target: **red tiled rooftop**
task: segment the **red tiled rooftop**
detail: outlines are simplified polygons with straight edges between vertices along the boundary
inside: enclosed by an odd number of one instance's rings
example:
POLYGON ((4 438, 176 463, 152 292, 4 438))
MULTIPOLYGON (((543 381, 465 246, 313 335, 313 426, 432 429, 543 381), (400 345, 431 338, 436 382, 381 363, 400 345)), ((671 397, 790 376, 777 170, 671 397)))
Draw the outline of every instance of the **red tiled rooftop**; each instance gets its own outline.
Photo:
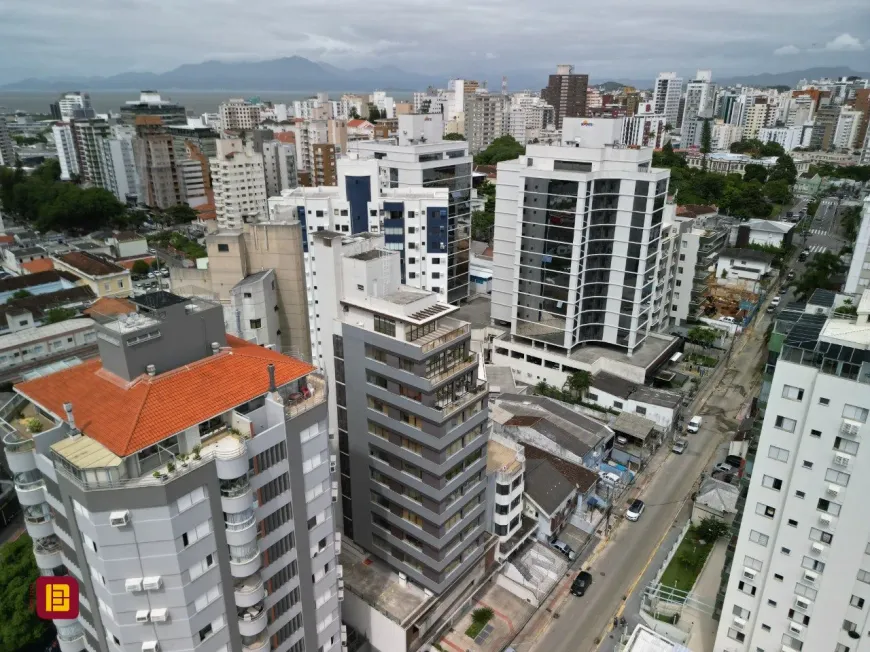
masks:
POLYGON ((677 207, 676 215, 682 217, 689 217, 694 218, 703 215, 714 214, 718 212, 718 207, 711 205, 701 205, 689 204, 687 205, 681 205, 677 207))
POLYGON ((128 383, 103 369, 100 359, 91 360, 62 371, 17 385, 16 390, 59 418, 65 417, 64 402, 72 403, 77 427, 120 457, 127 456, 266 393, 269 385, 268 363, 274 364, 276 384, 280 386, 307 375, 316 369, 309 364, 230 336, 226 336, 229 346, 216 355, 152 377, 145 374, 128 383))
POLYGON ((12 244, 15 242, 14 237, 13 235, 0 234, 0 244, 12 244))
POLYGON ((88 316, 109 316, 125 314, 136 312, 136 306, 125 299, 109 297, 102 297, 95 302, 83 312, 88 316))
POLYGON ((57 260, 85 274, 93 276, 100 276, 125 272, 125 268, 96 255, 81 251, 74 251, 58 256, 57 260))
POLYGON ((32 274, 41 272, 54 270, 54 265, 52 259, 39 259, 32 261, 23 263, 19 266, 29 274, 32 274))

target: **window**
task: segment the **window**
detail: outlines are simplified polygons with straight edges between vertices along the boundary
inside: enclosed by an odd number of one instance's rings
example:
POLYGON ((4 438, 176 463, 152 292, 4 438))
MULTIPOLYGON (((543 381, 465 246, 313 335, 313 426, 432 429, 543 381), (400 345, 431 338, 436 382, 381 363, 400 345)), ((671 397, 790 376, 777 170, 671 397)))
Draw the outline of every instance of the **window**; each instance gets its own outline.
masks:
POLYGON ((812 469, 813 467, 813 463, 807 460, 803 460, 802 466, 806 469, 812 469))
POLYGON ((767 603, 768 605, 772 607, 776 607, 777 606, 777 602, 775 600, 769 599, 768 598, 767 603))
POLYGON ((745 620, 749 618, 751 612, 748 610, 739 606, 740 605, 734 605, 732 612, 734 616, 741 618, 745 620))
POLYGON ((819 404, 822 405, 826 406, 829 405, 830 402, 828 398, 820 397, 819 400, 819 404))
POLYGON ((509 495, 510 491, 510 485, 496 484, 496 493, 499 495, 509 495))
POLYGON ((802 499, 805 498, 805 492, 800 490, 796 490, 795 492, 795 496, 802 499))
POLYGON ((750 530, 749 540, 753 542, 766 547, 768 544, 769 536, 759 532, 755 530, 750 530))
POLYGON ((781 554, 788 556, 791 554, 791 550, 789 548, 785 547, 781 547, 781 554))
POLYGON ((852 594, 850 601, 850 606, 860 609, 863 609, 864 603, 865 602, 864 598, 852 594))
POLYGON ((620 411, 623 407, 623 403, 620 401, 613 400, 613 407, 616 409, 620 409, 620 411))
POLYGON ((859 570, 857 576, 857 580, 866 583, 870 584, 870 572, 863 570, 859 570))
POLYGON ((636 413, 642 415, 646 415, 647 411, 648 410, 644 407, 638 406, 636 408, 636 413))
MULTIPOLYGON (((769 625, 762 623, 761 627, 763 631, 768 632, 770 632, 771 631, 771 627, 769 625)), ((758 648, 759 651, 762 648, 758 648)))
POLYGON ((834 516, 839 516, 841 506, 838 504, 825 499, 819 498, 817 505, 817 510, 825 512, 834 516))
POLYGON ((758 502, 756 508, 756 514, 771 518, 775 516, 776 511, 774 507, 758 502))
POLYGON ((798 521, 793 519, 788 519, 788 525, 792 527, 797 527, 798 523, 798 521))
POLYGON ((745 634, 742 632, 734 628, 729 628, 727 634, 728 637, 741 643, 745 641, 745 634))
POLYGON ((744 566, 745 566, 756 571, 761 571, 763 565, 762 561, 751 557, 747 555, 744 558, 744 566))
POLYGON ((821 437, 821 431, 815 429, 811 429, 810 434, 811 437, 815 437, 817 438, 821 437))
POLYGON ((764 487, 773 489, 778 491, 781 490, 782 480, 768 475, 764 475, 763 478, 762 483, 764 487))
POLYGON ((396 323, 394 319, 376 314, 374 317, 374 327, 375 331, 392 337, 396 337, 396 323))
POLYGON ((842 629, 848 632, 857 632, 857 624, 848 620, 845 620, 844 619, 842 629))
POLYGON ((756 595, 756 587, 744 581, 740 581, 738 585, 738 590, 752 596, 756 595))
POLYGON ((822 573, 825 567, 825 563, 819 560, 812 558, 808 556, 804 556, 802 560, 802 567, 815 572, 822 573))
POLYGON ((838 451, 853 455, 858 453, 859 445, 857 442, 842 438, 838 436, 835 438, 834 449, 838 451))
POLYGON ((796 425, 796 421, 792 419, 787 418, 780 415, 776 417, 775 423, 775 427, 786 431, 792 433, 794 432, 796 425))
POLYGON ((218 244, 218 251, 221 252, 228 252, 229 250, 229 245, 227 244, 218 244))
POLYGON ((803 389, 795 387, 788 385, 783 385, 782 397, 790 400, 801 401, 803 397, 804 391, 803 389))
POLYGON ((789 450, 781 448, 771 445, 769 448, 768 457, 775 460, 783 462, 787 462, 789 455, 789 450))
POLYGON ((825 477, 826 481, 845 487, 847 486, 850 478, 850 474, 835 470, 836 469, 828 468, 825 477))
POLYGON ((253 329, 257 329, 261 328, 262 324, 262 321, 259 317, 258 319, 254 319, 250 320, 250 328, 253 329))
POLYGON ((783 575, 779 574, 774 574, 774 579, 781 582, 784 578, 783 575))
POLYGON ((850 647, 845 645, 841 643, 838 643, 835 649, 835 652, 850 652, 850 647))
POLYGON ((810 539, 821 542, 827 544, 831 544, 833 539, 833 535, 831 533, 823 531, 817 528, 811 528, 810 533, 810 539))
POLYGON ((868 416, 868 409, 846 404, 844 407, 842 415, 845 418, 865 423, 868 416))

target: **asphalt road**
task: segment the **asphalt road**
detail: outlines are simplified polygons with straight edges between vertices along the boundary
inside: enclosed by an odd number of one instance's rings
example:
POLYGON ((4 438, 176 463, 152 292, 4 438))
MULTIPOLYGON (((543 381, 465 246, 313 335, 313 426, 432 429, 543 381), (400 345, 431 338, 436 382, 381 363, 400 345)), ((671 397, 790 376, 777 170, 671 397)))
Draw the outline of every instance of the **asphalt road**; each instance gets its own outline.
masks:
MULTIPOLYGON (((638 522, 620 521, 607 546, 591 563, 594 583, 584 598, 569 598, 559 611, 559 618, 551 621, 549 629, 534 647, 535 652, 591 652, 597 649, 596 638, 605 640, 614 616, 618 614, 624 599, 636 590, 642 590, 641 580, 648 569, 661 544, 671 533, 674 522, 690 495, 701 473, 714 463, 719 445, 733 433, 737 426, 736 417, 740 408, 751 396, 760 377, 760 363, 764 358, 764 334, 770 317, 762 313, 759 320, 735 345, 735 351, 719 382, 698 412, 703 418, 701 430, 697 435, 689 435, 689 448, 683 455, 667 454, 660 462, 659 468, 650 467, 651 479, 641 495, 646 504, 646 510, 638 522)), ((620 505, 618 511, 623 512, 627 505, 620 505)))

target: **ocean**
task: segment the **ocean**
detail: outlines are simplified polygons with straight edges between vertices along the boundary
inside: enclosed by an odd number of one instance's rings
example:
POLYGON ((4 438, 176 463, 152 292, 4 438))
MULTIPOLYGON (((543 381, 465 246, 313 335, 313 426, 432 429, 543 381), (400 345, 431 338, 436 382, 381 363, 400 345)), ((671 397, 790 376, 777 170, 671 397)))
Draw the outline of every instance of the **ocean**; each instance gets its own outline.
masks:
MULTIPOLYGON (((163 99, 169 99, 185 106, 189 114, 198 115, 208 112, 216 112, 219 104, 232 97, 242 97, 247 98, 258 97, 262 100, 277 103, 287 103, 314 96, 315 92, 250 91, 246 92, 230 91, 174 91, 161 92, 163 99)), ((5 109, 11 112, 20 110, 30 113, 49 113, 50 105, 62 94, 54 92, 30 92, 0 91, 0 113, 5 109)), ((117 112, 126 101, 138 99, 138 93, 134 91, 92 91, 90 94, 93 107, 97 113, 117 112)), ((411 99, 410 93, 405 92, 391 94, 398 101, 411 99)), ((329 92, 329 98, 338 99, 344 92, 329 92)))

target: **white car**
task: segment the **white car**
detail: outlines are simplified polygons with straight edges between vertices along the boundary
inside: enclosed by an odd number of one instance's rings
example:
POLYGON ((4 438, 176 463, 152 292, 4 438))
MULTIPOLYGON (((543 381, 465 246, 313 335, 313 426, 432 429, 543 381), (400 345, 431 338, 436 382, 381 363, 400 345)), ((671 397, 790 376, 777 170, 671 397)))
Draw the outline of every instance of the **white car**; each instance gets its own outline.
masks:
POLYGON ((627 520, 632 521, 638 521, 644 510, 645 506, 643 501, 639 499, 635 499, 629 507, 626 513, 627 520))
POLYGON ((688 432, 693 434, 698 433, 703 419, 699 416, 694 416, 689 422, 686 429, 688 432))
POLYGON ((612 472, 608 472, 601 471, 599 474, 600 479, 606 482, 614 484, 618 483, 620 480, 620 476, 617 474, 612 472))
POLYGON ((779 296, 774 296, 771 301, 771 305, 775 307, 779 306, 779 305, 781 301, 781 297, 779 296))

